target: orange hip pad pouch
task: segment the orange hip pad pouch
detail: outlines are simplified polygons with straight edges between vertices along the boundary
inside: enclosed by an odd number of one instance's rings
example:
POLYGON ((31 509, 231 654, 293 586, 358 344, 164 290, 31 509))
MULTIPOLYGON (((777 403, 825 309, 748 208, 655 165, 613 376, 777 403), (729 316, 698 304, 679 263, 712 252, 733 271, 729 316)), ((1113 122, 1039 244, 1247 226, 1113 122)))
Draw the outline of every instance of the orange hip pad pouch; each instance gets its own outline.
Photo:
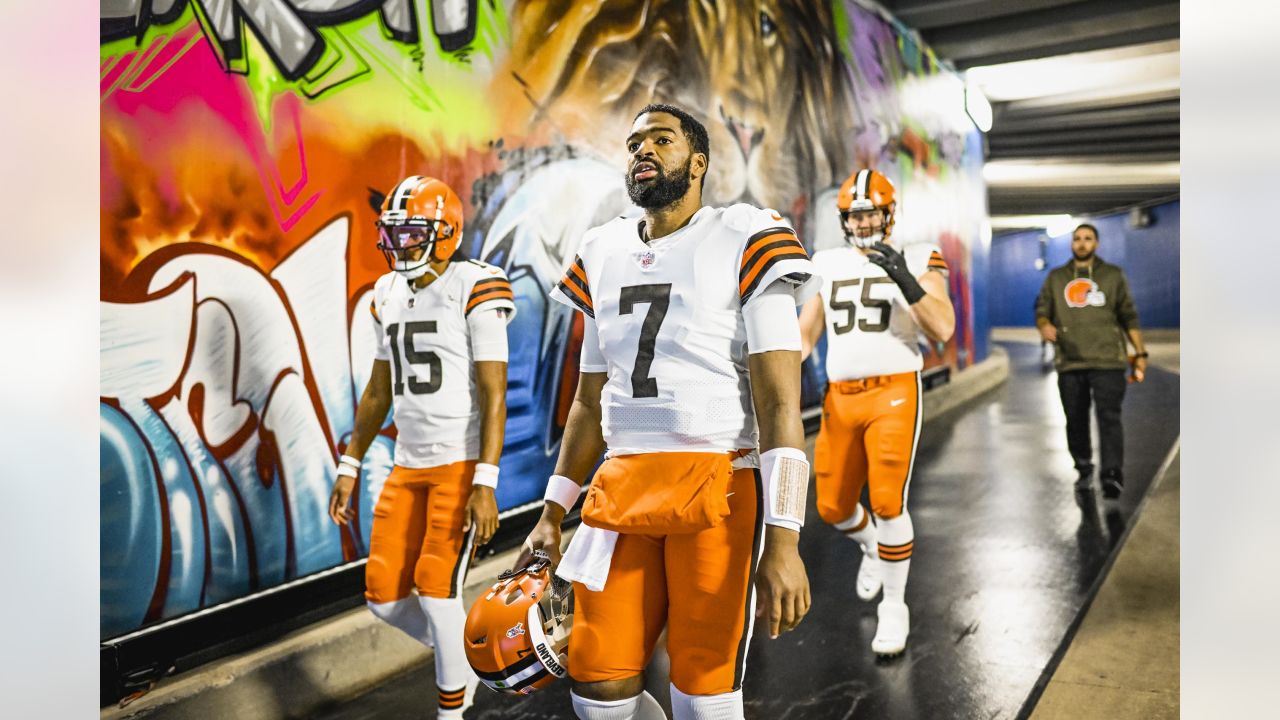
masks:
POLYGON ((728 488, 733 472, 729 454, 709 452, 661 452, 618 456, 607 459, 595 474, 584 501, 581 517, 588 526, 626 533, 665 535, 697 532, 719 525, 729 515, 728 488))

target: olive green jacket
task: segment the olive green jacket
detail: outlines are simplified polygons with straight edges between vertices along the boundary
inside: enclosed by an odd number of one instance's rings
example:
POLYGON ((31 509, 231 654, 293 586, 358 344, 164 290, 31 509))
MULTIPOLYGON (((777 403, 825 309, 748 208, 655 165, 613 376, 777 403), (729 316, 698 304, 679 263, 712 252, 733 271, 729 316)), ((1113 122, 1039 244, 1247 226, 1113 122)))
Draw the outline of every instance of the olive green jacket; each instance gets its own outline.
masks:
POLYGON ((1137 313, 1126 277, 1118 266, 1103 261, 1095 256, 1092 269, 1076 269, 1073 260, 1050 271, 1041 289, 1035 305, 1036 319, 1047 318, 1057 330, 1055 364, 1058 371, 1089 369, 1122 369, 1128 367, 1126 331, 1139 328, 1137 313))

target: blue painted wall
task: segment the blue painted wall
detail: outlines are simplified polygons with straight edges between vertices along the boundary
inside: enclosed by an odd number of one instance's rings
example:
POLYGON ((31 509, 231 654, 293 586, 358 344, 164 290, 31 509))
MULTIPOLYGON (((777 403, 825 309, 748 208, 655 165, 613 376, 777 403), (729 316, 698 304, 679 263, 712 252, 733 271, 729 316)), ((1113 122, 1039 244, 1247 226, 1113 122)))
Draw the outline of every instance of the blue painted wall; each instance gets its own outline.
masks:
MULTIPOLYGON (((1180 328, 1180 200, 1149 208, 1152 220, 1148 228, 1129 228, 1127 212, 1084 220, 1097 226, 1100 235, 1099 256, 1122 267, 1128 277, 1143 328, 1180 328)), ((1032 326, 1035 322, 1033 308, 1036 296, 1049 269, 1064 264, 1071 258, 1070 235, 1048 238, 1042 230, 1000 234, 993 239, 990 255, 990 282, 987 289, 990 318, 992 326, 1032 326), (1034 263, 1043 250, 1046 261, 1046 270, 1037 270, 1034 263)))

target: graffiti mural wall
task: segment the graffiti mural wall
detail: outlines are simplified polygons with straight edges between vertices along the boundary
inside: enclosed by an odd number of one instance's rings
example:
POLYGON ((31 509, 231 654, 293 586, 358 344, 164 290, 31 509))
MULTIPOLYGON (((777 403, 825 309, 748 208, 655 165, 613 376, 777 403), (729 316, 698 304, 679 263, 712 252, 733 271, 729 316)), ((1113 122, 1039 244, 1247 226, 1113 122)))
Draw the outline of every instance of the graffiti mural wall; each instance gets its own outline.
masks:
MULTIPOLYGON (((504 510, 538 500, 552 464, 574 387, 580 330, 572 314, 545 297, 585 229, 630 209, 622 179, 624 132, 638 107, 653 100, 680 103, 704 117, 713 141, 708 203, 754 202, 786 213, 812 250, 841 242, 834 204, 835 187, 857 164, 874 163, 898 182, 903 197, 894 234, 906 242, 938 242, 952 269, 951 290, 961 317, 955 341, 929 351, 930 363, 963 367, 975 361, 968 263, 985 211, 980 138, 964 114, 962 89, 903 29, 854 2, 659 0, 496 2, 489 0, 101 0, 101 632, 106 638, 358 559, 366 552, 374 502, 390 467, 394 430, 390 425, 365 459, 353 529, 339 531, 325 515, 335 459, 348 438, 373 356, 368 299, 385 263, 375 248, 374 222, 382 193, 406 174, 432 174, 452 184, 467 205, 464 252, 508 270, 520 309, 512 327, 508 428, 499 501, 504 510)), ((817 402, 823 382, 818 364, 806 366, 806 402, 817 402)))

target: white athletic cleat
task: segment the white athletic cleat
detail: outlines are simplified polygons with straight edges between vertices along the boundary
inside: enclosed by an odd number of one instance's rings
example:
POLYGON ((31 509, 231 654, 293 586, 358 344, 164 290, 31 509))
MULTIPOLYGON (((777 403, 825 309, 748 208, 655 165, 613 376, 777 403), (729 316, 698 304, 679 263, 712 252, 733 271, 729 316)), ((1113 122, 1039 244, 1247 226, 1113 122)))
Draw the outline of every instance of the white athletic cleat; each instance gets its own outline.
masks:
POLYGON ((882 601, 878 607, 878 622, 876 634, 872 642, 872 649, 878 656, 887 657, 895 656, 904 652, 909 630, 909 609, 905 603, 882 601))
POLYGON ((878 558, 864 553, 858 571, 856 581, 856 594, 862 601, 869 601, 875 598, 882 588, 882 581, 880 575, 880 562, 878 558))

